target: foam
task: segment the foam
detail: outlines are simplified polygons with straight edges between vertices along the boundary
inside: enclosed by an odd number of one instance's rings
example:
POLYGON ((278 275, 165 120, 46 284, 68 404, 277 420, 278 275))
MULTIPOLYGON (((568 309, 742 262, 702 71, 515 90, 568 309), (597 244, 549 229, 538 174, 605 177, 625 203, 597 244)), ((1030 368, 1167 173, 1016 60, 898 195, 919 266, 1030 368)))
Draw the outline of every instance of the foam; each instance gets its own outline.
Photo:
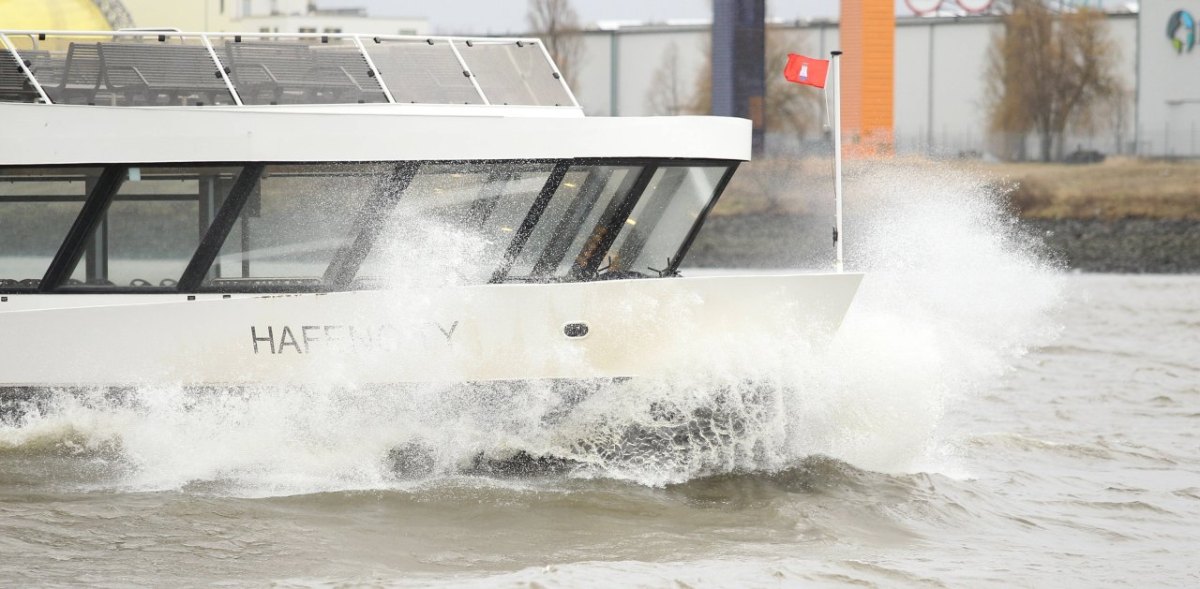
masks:
MULTIPOLYGON (((331 365, 329 381, 301 389, 240 390, 203 394, 171 387, 137 389, 121 397, 48 393, 42 403, 9 414, 0 425, 0 452, 116 453, 124 466, 112 485, 147 490, 203 488, 221 494, 264 496, 356 489, 399 489, 472 470, 484 459, 553 456, 571 461, 570 476, 615 478, 658 486, 728 472, 776 472, 814 455, 825 455, 865 469, 893 473, 949 469, 937 432, 947 406, 993 382, 1025 350, 1057 333, 1051 317, 1064 283, 1059 271, 1037 255, 1036 242, 1020 234, 1003 206, 1003 196, 980 182, 952 170, 875 167, 857 179, 854 193, 861 196, 848 237, 848 268, 869 273, 839 334, 827 349, 810 349, 793 336, 800 326, 784 326, 733 342, 680 332, 662 345, 678 351, 679 367, 669 378, 616 384, 565 398, 561 386, 541 382, 525 388, 418 386, 395 389, 365 388, 331 365)), ((484 245, 474 235, 428 230, 417 241, 397 238, 388 262, 406 271, 387 278, 404 306, 367 312, 418 316, 444 290, 478 277, 484 245)))

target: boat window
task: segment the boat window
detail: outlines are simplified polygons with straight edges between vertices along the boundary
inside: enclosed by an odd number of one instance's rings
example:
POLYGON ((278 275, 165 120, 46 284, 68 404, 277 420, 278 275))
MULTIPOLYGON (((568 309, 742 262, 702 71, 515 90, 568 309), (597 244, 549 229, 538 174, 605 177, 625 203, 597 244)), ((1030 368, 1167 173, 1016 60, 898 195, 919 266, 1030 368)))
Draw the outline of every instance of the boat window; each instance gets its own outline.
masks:
POLYGON ((654 175, 648 187, 622 227, 620 233, 606 254, 605 263, 611 271, 623 271, 654 275, 670 266, 687 236, 711 201, 728 168, 724 166, 703 167, 660 167, 654 175))
POLYGON ((77 263, 63 289, 69 291, 72 287, 155 288, 173 288, 186 267, 216 211, 240 169, 236 167, 179 167, 149 166, 128 168, 127 176, 114 196, 100 224, 88 239, 85 253, 77 263))
POLYGON ((585 248, 591 236, 606 215, 611 215, 616 205, 622 201, 632 188, 642 168, 638 166, 596 166, 573 166, 562 182, 509 273, 509 277, 520 278, 543 276, 566 277, 585 248))
POLYGON ((386 96, 354 40, 324 37, 320 38, 294 39, 271 37, 260 38, 238 35, 216 46, 222 63, 230 70, 229 76, 244 104, 255 105, 291 104, 379 103, 387 102, 386 96))
POLYGON ((374 248, 359 272, 360 277, 388 280, 425 280, 443 276, 469 283, 486 282, 511 242, 553 170, 552 164, 492 163, 476 164, 424 165, 401 196, 374 248))
POLYGON ((204 282, 204 286, 227 288, 269 286, 286 286, 314 290, 321 284, 325 271, 338 251, 349 244, 357 234, 355 222, 367 199, 390 180, 394 164, 304 164, 300 165, 268 165, 256 191, 251 195, 242 210, 241 217, 225 240, 215 265, 204 282))
POLYGON ((460 104, 483 104, 483 100, 469 77, 463 76, 463 66, 454 53, 449 41, 442 40, 418 41, 407 41, 378 39, 371 42, 364 40, 364 46, 397 103, 460 104))
POLYGON ((0 169, 0 290, 36 289, 85 202, 90 185, 100 176, 102 168, 92 167, 18 168, 4 167, 0 169))
POLYGON ((540 43, 504 41, 500 42, 457 42, 457 48, 491 104, 550 106, 573 106, 573 101, 543 52, 540 43))

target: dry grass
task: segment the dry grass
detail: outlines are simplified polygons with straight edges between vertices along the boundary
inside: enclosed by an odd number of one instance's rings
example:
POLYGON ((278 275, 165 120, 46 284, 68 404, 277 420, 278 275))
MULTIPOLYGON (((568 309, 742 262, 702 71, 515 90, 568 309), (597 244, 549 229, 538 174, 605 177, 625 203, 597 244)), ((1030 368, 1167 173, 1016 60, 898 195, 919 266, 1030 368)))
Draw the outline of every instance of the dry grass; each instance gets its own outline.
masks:
MULTIPOLYGON (((1092 219, 1109 220, 1135 218, 1178 220, 1200 220, 1200 162, 1178 162, 1112 158, 1101 164, 1079 165, 1027 163, 987 163, 975 161, 932 161, 916 158, 897 158, 884 162, 851 161, 847 165, 847 197, 852 196, 855 188, 854 176, 876 166, 956 168, 1011 190, 1009 198, 1016 213, 1026 219, 1092 219)), ((777 159, 758 160, 742 166, 715 211, 714 215, 775 214, 802 214, 810 212, 813 204, 831 194, 832 165, 829 159, 810 158, 801 160, 777 159)))
POLYGON ((1010 197, 1014 207, 1022 217, 1034 219, 1061 219, 1065 218, 1110 220, 1128 218, 1175 219, 1200 220, 1200 162, 1186 161, 1179 162, 1142 160, 1127 158, 1113 158, 1101 164, 1081 165, 1021 163, 1017 164, 971 164, 968 168, 1002 182, 1016 184, 1010 197))

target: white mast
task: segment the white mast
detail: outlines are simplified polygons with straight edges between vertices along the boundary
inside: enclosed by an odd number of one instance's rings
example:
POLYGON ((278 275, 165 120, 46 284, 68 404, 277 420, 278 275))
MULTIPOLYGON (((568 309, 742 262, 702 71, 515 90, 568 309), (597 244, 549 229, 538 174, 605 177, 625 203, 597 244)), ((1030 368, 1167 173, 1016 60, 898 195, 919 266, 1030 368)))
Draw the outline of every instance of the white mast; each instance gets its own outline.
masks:
POLYGON ((840 273, 844 271, 843 258, 842 222, 843 197, 842 176, 842 157, 840 81, 840 59, 842 51, 836 50, 831 52, 834 83, 833 98, 834 119, 833 123, 835 183, 834 187, 835 199, 835 225, 833 233, 833 238, 836 251, 836 270, 840 273))

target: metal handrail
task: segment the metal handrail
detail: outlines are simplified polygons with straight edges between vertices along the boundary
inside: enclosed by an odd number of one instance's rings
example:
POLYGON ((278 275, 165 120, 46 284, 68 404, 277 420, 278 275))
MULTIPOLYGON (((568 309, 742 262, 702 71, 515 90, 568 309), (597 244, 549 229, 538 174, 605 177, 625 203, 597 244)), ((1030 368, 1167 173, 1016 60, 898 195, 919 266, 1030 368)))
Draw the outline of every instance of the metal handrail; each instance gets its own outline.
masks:
MULTIPOLYGON (((327 38, 334 39, 347 39, 360 38, 422 42, 426 42, 430 39, 448 41, 469 41, 482 44, 506 44, 518 42, 540 43, 540 39, 525 37, 481 37, 459 36, 403 35, 394 35, 386 34, 374 35, 351 33, 277 33, 255 32, 189 32, 171 30, 171 36, 198 37, 206 35, 211 38, 241 37, 315 39, 327 38)), ((136 31, 130 30, 104 31, 53 30, 9 29, 0 29, 0 34, 13 35, 82 36, 98 36, 135 37, 161 34, 161 32, 136 31)))

